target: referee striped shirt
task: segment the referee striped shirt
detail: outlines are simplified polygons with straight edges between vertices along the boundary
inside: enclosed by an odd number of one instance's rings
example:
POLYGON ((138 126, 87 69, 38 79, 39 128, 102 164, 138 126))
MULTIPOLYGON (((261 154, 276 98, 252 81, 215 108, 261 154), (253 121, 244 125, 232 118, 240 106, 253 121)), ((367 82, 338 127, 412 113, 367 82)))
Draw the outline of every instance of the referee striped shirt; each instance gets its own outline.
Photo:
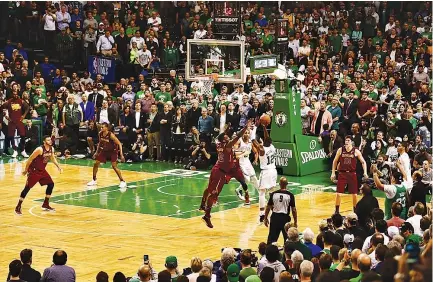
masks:
POLYGON ((268 201, 268 205, 272 207, 272 211, 273 213, 290 215, 290 208, 292 207, 296 207, 295 203, 295 199, 294 195, 290 192, 286 190, 278 190, 270 194, 270 197, 268 201))

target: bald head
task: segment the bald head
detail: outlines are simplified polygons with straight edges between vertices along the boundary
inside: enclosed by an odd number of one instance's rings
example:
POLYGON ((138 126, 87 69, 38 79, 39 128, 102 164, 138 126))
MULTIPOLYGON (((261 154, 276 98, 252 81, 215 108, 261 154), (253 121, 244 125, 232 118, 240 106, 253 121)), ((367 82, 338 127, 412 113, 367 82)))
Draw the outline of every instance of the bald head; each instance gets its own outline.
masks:
POLYGON ((351 253, 351 258, 352 264, 353 264, 357 265, 358 261, 358 258, 362 252, 360 249, 354 249, 351 253))
POLYGON ((281 188, 286 189, 288 184, 288 182, 286 178, 285 177, 281 177, 279 183, 281 188))
POLYGON ((359 255, 358 260, 358 266, 361 272, 364 273, 369 271, 371 267, 371 258, 367 255, 363 253, 359 255))
POLYGON ((138 273, 139 276, 141 281, 149 281, 151 277, 151 270, 149 266, 150 265, 143 265, 139 268, 138 273))

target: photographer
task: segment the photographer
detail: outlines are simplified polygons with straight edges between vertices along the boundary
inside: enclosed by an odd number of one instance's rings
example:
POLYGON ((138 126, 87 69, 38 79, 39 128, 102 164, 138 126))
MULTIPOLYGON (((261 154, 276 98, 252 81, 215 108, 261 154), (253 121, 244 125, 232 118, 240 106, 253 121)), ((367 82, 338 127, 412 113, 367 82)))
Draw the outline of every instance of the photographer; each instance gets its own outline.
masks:
POLYGON ((185 167, 185 169, 189 169, 193 170, 200 169, 205 169, 209 167, 210 161, 211 156, 207 148, 208 147, 204 139, 199 140, 201 141, 199 145, 194 146, 194 149, 191 155, 190 159, 188 163, 185 167))
POLYGON ((146 159, 144 155, 147 149, 147 147, 141 134, 139 134, 138 133, 136 142, 132 144, 131 151, 127 154, 126 159, 127 162, 140 162, 146 159))

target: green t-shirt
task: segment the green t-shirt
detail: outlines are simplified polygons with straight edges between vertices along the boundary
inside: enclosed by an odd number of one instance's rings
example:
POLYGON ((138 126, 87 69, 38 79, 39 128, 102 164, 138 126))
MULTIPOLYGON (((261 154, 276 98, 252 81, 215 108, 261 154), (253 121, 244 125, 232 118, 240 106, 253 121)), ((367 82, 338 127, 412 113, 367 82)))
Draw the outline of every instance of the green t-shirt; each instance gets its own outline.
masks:
POLYGON ((160 91, 156 93, 155 97, 155 101, 158 102, 166 103, 167 101, 171 101, 171 97, 170 93, 166 92, 162 92, 160 91))
POLYGON ((339 35, 333 36, 333 35, 329 37, 329 38, 331 45, 329 46, 331 46, 333 50, 332 52, 335 53, 339 53, 342 49, 342 42, 343 40, 341 35, 339 35))
POLYGON ((377 36, 373 38, 372 41, 372 43, 375 47, 376 43, 380 43, 379 44, 381 47, 383 43, 383 39, 381 37, 377 37, 377 36))
POLYGON ((145 91, 138 91, 136 94, 136 101, 138 99, 142 99, 145 95, 145 91))
POLYGON ((47 100, 47 97, 43 92, 40 97, 36 95, 33 96, 33 103, 34 105, 39 105, 39 107, 37 107, 35 106, 35 109, 38 115, 40 116, 44 116, 47 114, 48 108, 47 109, 47 104, 40 104, 39 101, 42 100, 47 100))
POLYGON ((384 84, 384 83, 383 81, 379 79, 380 80, 376 81, 373 82, 376 88, 377 89, 379 90, 383 88, 384 84))
POLYGON ((374 91, 368 93, 368 98, 372 99, 373 101, 377 101, 378 99, 378 94, 374 91))
POLYGON ((246 267, 248 268, 243 268, 240 272, 239 276, 243 278, 243 282, 244 281, 250 276, 253 275, 257 275, 257 271, 254 268, 250 267, 246 267))
POLYGON ((141 28, 137 26, 138 27, 128 27, 126 31, 126 35, 129 36, 127 37, 134 36, 135 32, 139 30, 141 28))
POLYGON ((377 57, 378 62, 382 65, 384 64, 386 56, 386 53, 381 51, 376 51, 372 54, 377 57))
POLYGON ((246 35, 250 35, 251 34, 251 30, 253 26, 253 22, 250 20, 243 20, 243 21, 245 28, 245 33, 246 35))
POLYGON ((333 263, 329 269, 329 271, 334 271, 339 264, 340 263, 333 263))
POLYGON ((391 218, 392 218, 391 208, 393 203, 395 202, 399 202, 402 206, 402 211, 399 217, 403 219, 406 219, 407 213, 406 194, 406 190, 407 190, 404 184, 403 183, 399 185, 385 185, 385 186, 384 190, 386 195, 385 204, 385 219, 387 220, 391 218), (396 191, 394 195, 392 191, 396 191), (390 199, 389 196, 394 196, 390 199))

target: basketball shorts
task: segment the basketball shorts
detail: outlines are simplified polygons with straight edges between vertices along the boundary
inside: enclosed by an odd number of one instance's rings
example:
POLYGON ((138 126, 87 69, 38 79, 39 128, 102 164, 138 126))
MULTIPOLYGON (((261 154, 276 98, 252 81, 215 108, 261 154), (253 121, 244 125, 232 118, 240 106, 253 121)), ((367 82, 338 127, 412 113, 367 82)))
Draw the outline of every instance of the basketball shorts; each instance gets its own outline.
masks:
POLYGON ((19 121, 13 122, 15 121, 9 122, 8 127, 8 137, 13 137, 15 136, 15 132, 17 129, 19 137, 20 136, 25 136, 25 127, 23 123, 18 120, 19 121))
POLYGON ((102 151, 96 156, 96 160, 102 163, 106 163, 107 161, 107 160, 111 162, 116 162, 118 158, 118 153, 115 149, 114 151, 102 151))
POLYGON ((264 169, 266 170, 261 170, 259 182, 259 188, 264 189, 270 189, 276 186, 277 178, 277 170, 275 169, 264 169))
POLYGON ((240 163, 240 167, 245 177, 248 178, 256 175, 255 171, 250 161, 248 159, 247 161, 241 162, 240 163))
POLYGON ((358 192, 358 188, 357 177, 356 172, 342 172, 340 171, 338 175, 337 186, 337 193, 344 193, 346 185, 348 186, 348 190, 350 194, 357 194, 358 192))
POLYGON ((42 186, 47 185, 53 183, 53 181, 51 177, 46 170, 39 171, 37 170, 32 170, 34 171, 29 171, 27 178, 26 186, 27 186, 30 188, 34 187, 35 184, 38 183, 42 186))

